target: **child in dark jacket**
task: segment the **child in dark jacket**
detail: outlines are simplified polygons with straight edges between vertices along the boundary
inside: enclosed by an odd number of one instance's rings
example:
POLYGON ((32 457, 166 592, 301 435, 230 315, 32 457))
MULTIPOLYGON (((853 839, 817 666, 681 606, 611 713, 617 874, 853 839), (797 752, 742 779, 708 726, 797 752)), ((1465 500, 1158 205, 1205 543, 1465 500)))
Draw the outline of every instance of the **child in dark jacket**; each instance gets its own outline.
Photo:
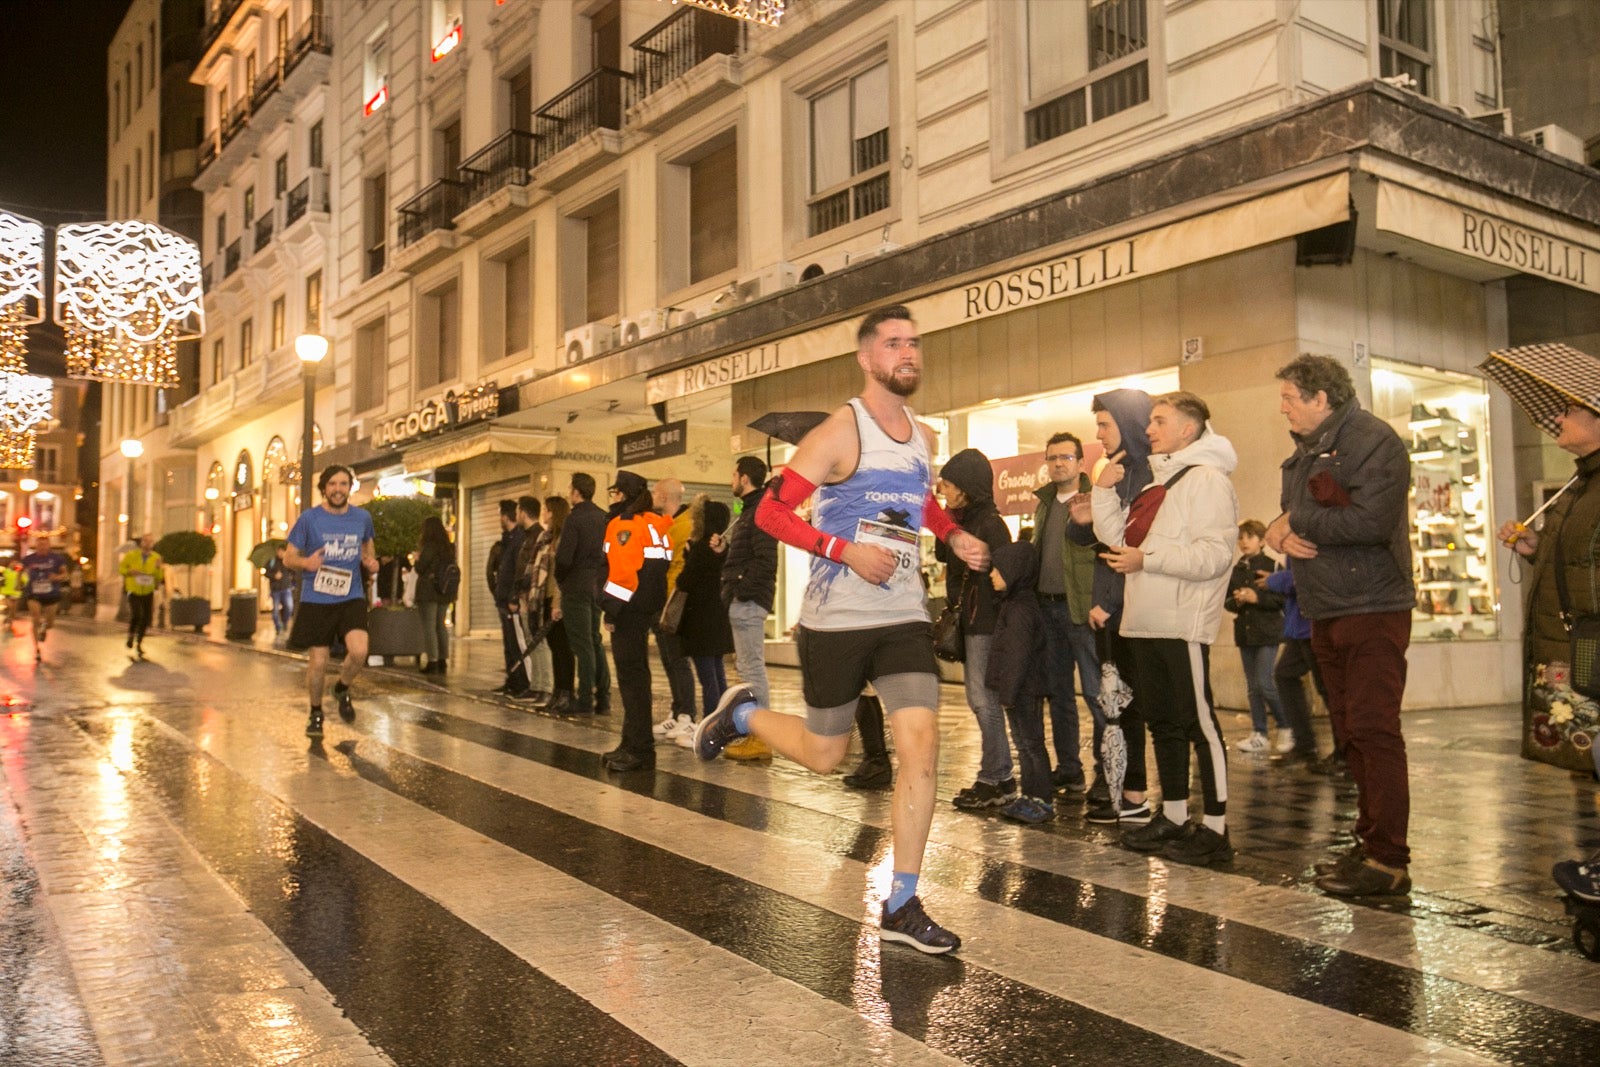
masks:
POLYGON ((1054 817, 1053 790, 1044 733, 1043 699, 1048 687, 1045 622, 1036 594, 1038 563, 1034 548, 1027 543, 1005 544, 993 549, 990 580, 999 601, 985 681, 1005 709, 1020 764, 1021 793, 1000 810, 1003 816, 1027 823, 1042 823, 1054 817))

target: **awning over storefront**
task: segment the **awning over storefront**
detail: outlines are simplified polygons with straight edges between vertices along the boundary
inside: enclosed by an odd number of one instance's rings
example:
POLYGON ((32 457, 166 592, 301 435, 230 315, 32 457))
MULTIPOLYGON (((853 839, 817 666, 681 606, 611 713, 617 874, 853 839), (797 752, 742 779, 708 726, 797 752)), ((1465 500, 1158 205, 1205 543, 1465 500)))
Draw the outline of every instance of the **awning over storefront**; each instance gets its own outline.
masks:
MULTIPOLYGON (((1281 240, 1349 219, 1349 173, 1344 171, 1158 227, 1076 243, 1039 262, 967 282, 911 301, 920 329, 929 333, 1098 289, 1281 240)), ((646 382, 647 401, 656 403, 850 353, 855 349, 855 321, 844 321, 651 377, 646 382)))
POLYGON ((490 453, 506 453, 522 455, 548 455, 554 453, 557 435, 547 430, 521 429, 489 425, 474 431, 416 445, 403 451, 405 466, 413 471, 447 466, 490 453))

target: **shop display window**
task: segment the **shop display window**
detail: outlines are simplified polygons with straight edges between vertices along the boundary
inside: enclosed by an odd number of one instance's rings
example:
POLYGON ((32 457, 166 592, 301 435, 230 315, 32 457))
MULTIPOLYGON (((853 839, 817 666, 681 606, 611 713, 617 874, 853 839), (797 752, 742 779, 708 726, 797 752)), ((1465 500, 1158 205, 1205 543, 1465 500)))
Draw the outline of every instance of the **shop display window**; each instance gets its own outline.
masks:
POLYGON ((1488 439, 1486 421, 1486 391, 1482 380, 1460 374, 1373 360, 1373 410, 1400 434, 1411 454, 1410 532, 1417 601, 1413 611, 1412 640, 1482 640, 1497 637, 1499 625, 1490 522, 1488 439))

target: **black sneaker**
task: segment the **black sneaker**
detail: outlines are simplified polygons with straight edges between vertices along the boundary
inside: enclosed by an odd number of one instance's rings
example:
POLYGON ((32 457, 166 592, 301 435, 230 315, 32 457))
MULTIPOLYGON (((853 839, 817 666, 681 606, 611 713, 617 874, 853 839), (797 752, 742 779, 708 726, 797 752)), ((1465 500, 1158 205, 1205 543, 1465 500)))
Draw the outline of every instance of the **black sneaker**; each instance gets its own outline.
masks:
POLYGON ((978 781, 957 793, 951 801, 958 810, 973 811, 989 808, 1004 807, 1017 793, 1015 778, 1009 778, 996 785, 978 781))
POLYGON ((714 710, 699 721, 693 735, 693 748, 699 758, 706 761, 715 760, 727 746, 744 735, 735 726, 733 712, 736 707, 756 703, 755 694, 747 685, 732 686, 725 692, 714 710))
POLYGON ((318 740, 324 736, 323 725, 323 713, 321 707, 312 707, 310 711, 305 732, 308 737, 318 740))
POLYGON ((1147 802, 1134 802, 1124 798, 1115 804, 1108 800, 1091 805, 1086 813, 1085 818, 1087 822, 1104 825, 1125 824, 1132 826, 1141 826, 1150 822, 1151 812, 1147 802))
POLYGON ((338 714, 343 721, 347 723, 354 721, 355 715, 351 693, 349 688, 341 683, 336 683, 332 689, 338 703, 338 714))
POLYGON ((1076 777, 1059 767, 1052 773, 1051 782, 1054 792, 1063 795, 1084 795, 1087 789, 1087 783, 1081 774, 1076 777))
POLYGON ((1173 862, 1203 866, 1230 861, 1235 854, 1226 832, 1219 833, 1202 824, 1191 824, 1181 838, 1167 843, 1160 853, 1163 859, 1173 862))
POLYGON ((957 950, 961 944, 961 938, 932 921, 925 912, 919 897, 914 896, 892 915, 884 902, 880 926, 880 940, 907 943, 923 953, 942 954, 957 950))
POLYGON ((1110 791, 1106 781, 1102 776, 1097 778, 1086 793, 1087 802, 1091 805, 1108 805, 1110 801, 1110 791))
POLYGON ((593 709, 595 714, 609 714, 612 709, 610 695, 609 691, 604 693, 597 693, 594 700, 593 709))
POLYGON ((126 645, 127 648, 132 649, 134 645, 134 639, 132 635, 127 638, 126 645))
POLYGON ((844 776, 843 781, 847 787, 865 790, 880 790, 889 788, 892 784, 894 770, 888 758, 874 757, 865 757, 853 773, 844 776))
POLYGON ((1163 814, 1155 817, 1145 825, 1131 828, 1121 834, 1121 843, 1127 848, 1141 852, 1161 852, 1166 845, 1183 837, 1187 831, 1187 824, 1181 825, 1172 821, 1163 814))

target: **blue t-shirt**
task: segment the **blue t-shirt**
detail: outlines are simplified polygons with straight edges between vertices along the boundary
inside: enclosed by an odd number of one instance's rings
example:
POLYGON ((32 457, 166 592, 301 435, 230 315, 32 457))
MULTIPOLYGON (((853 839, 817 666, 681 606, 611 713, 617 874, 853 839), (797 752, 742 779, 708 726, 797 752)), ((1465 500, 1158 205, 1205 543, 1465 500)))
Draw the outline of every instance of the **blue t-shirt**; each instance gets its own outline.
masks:
POLYGON ((309 557, 320 549, 324 551, 322 567, 317 571, 303 571, 301 598, 303 603, 334 604, 365 597, 364 577, 361 565, 362 544, 375 538, 375 530, 369 513, 358 507, 351 507, 342 515, 333 514, 320 505, 305 512, 298 518, 287 539, 302 556, 309 557))
POLYGON ((28 595, 32 598, 46 600, 61 597, 63 582, 56 577, 69 565, 66 557, 56 551, 28 553, 21 561, 28 580, 28 595))

